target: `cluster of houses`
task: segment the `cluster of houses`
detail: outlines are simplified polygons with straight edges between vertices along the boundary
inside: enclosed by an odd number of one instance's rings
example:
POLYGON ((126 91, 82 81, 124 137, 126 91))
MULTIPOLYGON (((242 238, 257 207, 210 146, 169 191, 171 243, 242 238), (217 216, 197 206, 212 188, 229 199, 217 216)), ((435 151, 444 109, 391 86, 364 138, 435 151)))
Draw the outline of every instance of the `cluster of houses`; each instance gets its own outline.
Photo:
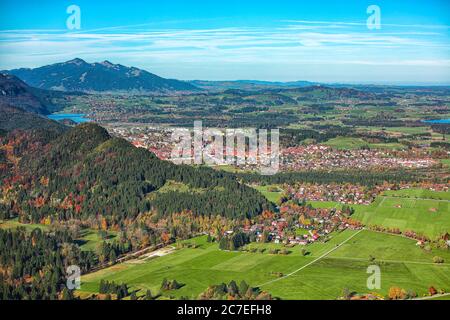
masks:
POLYGON ((134 126, 107 126, 108 131, 115 136, 123 138, 133 144, 135 147, 144 148, 154 153, 159 158, 165 160, 170 159, 173 147, 173 143, 171 141, 171 129, 160 127, 154 127, 146 125, 144 126, 132 125, 134 126))
POLYGON ((295 199, 311 201, 333 201, 345 204, 364 204, 366 205, 370 204, 379 193, 384 190, 377 186, 368 190, 365 186, 350 184, 319 184, 297 183, 299 184, 289 185, 285 187, 285 194, 291 199, 295 199))
POLYGON ((362 227, 361 223, 351 219, 348 212, 342 210, 321 208, 323 209, 312 208, 291 203, 286 203, 280 207, 280 213, 274 213, 264 214, 251 224, 245 225, 242 229, 243 232, 255 237, 251 241, 260 242, 266 242, 281 243, 287 245, 306 245, 318 241, 326 241, 329 234, 336 230, 353 229, 359 229, 362 227))
MULTIPOLYGON (((338 150, 324 145, 312 144, 311 145, 283 148, 280 153, 280 171, 313 170, 354 169, 366 170, 369 168, 373 169, 406 168, 426 168, 435 165, 436 161, 432 159, 429 155, 422 150, 418 149, 407 150, 409 152, 388 150, 368 150, 364 149, 344 150, 338 150)), ((148 149, 161 159, 166 160, 170 159, 174 144, 171 138, 172 129, 168 127, 158 126, 116 124, 106 126, 111 134, 126 139, 136 146, 148 149)), ((255 161, 245 161, 245 164, 238 165, 240 169, 254 170, 257 163, 257 155, 246 154, 247 160, 253 157, 255 161)), ((204 147, 207 148, 208 142, 204 140, 204 147)), ((224 155, 227 151, 224 147, 224 155)))
MULTIPOLYGON (((268 225, 257 223, 248 227, 244 227, 243 230, 244 233, 252 234, 256 234, 255 242, 268 242, 296 245, 294 244, 302 245, 306 245, 313 242, 317 241, 322 235, 316 230, 314 230, 312 226, 308 226, 309 229, 302 229, 306 231, 306 233, 299 235, 295 235, 290 232, 287 232, 288 225, 285 218, 277 218, 268 225)), ((296 223, 294 227, 299 229, 301 228, 300 224, 296 223)))
POLYGON ((425 189, 432 191, 446 192, 450 189, 448 184, 442 184, 426 182, 418 182, 416 183, 404 183, 398 184, 386 183, 370 187, 354 184, 347 183, 345 184, 323 184, 301 183, 296 183, 291 185, 285 184, 282 188, 284 191, 284 201, 294 200, 301 201, 332 201, 350 205, 354 204, 369 205, 373 202, 376 197, 385 191, 396 190, 403 190, 413 188, 425 189))
POLYGON ((432 166, 436 163, 432 158, 420 152, 412 152, 405 154, 401 157, 395 152, 387 150, 368 150, 364 149, 344 150, 337 150, 326 146, 313 144, 305 146, 291 147, 282 150, 282 156, 281 169, 285 171, 306 170, 319 170, 342 169, 346 168, 366 170, 369 168, 381 168, 385 169, 390 168, 424 168, 432 166))

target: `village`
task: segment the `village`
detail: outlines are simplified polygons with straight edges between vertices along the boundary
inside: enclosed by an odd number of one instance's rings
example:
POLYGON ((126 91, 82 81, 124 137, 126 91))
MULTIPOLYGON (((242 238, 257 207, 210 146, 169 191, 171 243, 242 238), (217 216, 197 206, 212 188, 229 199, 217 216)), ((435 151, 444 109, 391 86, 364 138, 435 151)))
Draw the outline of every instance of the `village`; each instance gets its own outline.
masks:
POLYGON ((282 160, 281 171, 316 170, 349 169, 360 169, 365 170, 369 168, 374 169, 380 168, 385 169, 402 168, 426 168, 435 164, 435 161, 425 153, 419 149, 410 151, 408 153, 385 150, 369 149, 363 149, 341 150, 322 145, 311 144, 311 145, 286 148, 282 150, 282 160))
MULTIPOLYGON (((448 191, 448 185, 436 184, 390 184, 386 183, 369 187, 357 184, 343 183, 334 183, 324 184, 298 183, 281 185, 272 191, 282 192, 276 212, 265 212, 253 221, 249 222, 237 229, 224 231, 224 236, 231 236, 239 231, 248 235, 252 242, 257 242, 283 244, 289 246, 299 245, 303 246, 319 241, 327 241, 331 232, 348 229, 361 229, 363 224, 350 218, 353 212, 351 205, 369 205, 381 194, 386 191, 418 187, 435 191, 448 191), (309 201, 328 201, 343 204, 338 208, 314 208, 306 204, 309 201)), ((304 171, 350 169, 365 169, 422 168, 431 167, 437 163, 423 150, 415 149, 403 151, 364 149, 341 150, 322 145, 313 144, 304 146, 285 148, 281 150, 280 171, 304 171)), ((165 160, 170 160, 173 144, 171 137, 173 128, 161 126, 129 126, 121 124, 116 124, 107 127, 111 134, 128 140, 136 147, 144 148, 152 152, 159 158, 165 160)), ((239 165, 239 169, 253 171, 256 166, 249 164, 239 165)), ((204 141, 204 147, 210 142, 204 141)))
POLYGON ((297 245, 305 246, 318 241, 325 242, 329 240, 329 235, 333 232, 348 229, 358 230, 362 228, 362 224, 355 220, 351 219, 352 209, 348 207, 344 207, 340 209, 313 208, 309 206, 291 201, 282 205, 277 213, 266 211, 254 221, 247 221, 242 227, 237 230, 228 230, 224 232, 223 236, 231 236, 236 232, 241 231, 249 237, 250 242, 283 244, 289 247, 297 245))
MULTIPOLYGON (((384 170, 402 168, 411 168, 418 169, 431 167, 437 163, 424 149, 417 148, 406 151, 398 151, 383 149, 362 149, 342 150, 319 144, 309 144, 311 145, 283 148, 280 151, 280 172, 301 171, 313 171, 342 169, 363 170, 371 169, 376 170, 384 170)), ((174 147, 174 143, 171 138, 173 128, 161 126, 136 125, 130 126, 118 123, 108 125, 107 128, 111 134, 125 139, 129 141, 135 146, 147 149, 152 152, 159 158, 163 160, 170 160, 172 151, 174 147)), ((255 162, 248 161, 244 164, 235 165, 241 170, 255 171, 256 167, 255 162)), ((205 149, 210 142, 204 140, 203 145, 205 149)), ((224 147, 224 156, 226 156, 226 150, 224 147)), ((246 157, 251 157, 248 153, 246 157)))
POLYGON ((346 184, 338 184, 334 183, 326 184, 300 183, 296 183, 291 185, 286 184, 281 187, 284 191, 282 198, 282 201, 286 201, 292 199, 303 201, 330 201, 350 205, 369 205, 374 201, 376 197, 386 191, 399 190, 406 190, 412 188, 419 188, 432 191, 445 192, 449 190, 449 186, 447 184, 429 183, 417 183, 411 184, 405 183, 393 184, 385 183, 369 187, 356 184, 344 183, 346 184))

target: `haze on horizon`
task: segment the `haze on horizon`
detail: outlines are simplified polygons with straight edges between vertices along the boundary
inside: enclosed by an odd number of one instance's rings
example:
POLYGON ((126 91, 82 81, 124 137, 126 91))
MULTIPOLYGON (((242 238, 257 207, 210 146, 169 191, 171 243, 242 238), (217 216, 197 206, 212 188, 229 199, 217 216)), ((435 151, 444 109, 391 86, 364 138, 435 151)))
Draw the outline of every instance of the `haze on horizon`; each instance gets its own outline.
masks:
POLYGON ((20 1, 4 0, 0 5, 0 70, 24 67, 35 67, 80 58, 90 62, 109 61, 140 68, 167 78, 214 80, 239 80, 292 81, 303 80, 326 83, 419 84, 450 84, 450 5, 448 1, 437 0, 423 1, 347 1, 344 6, 340 1, 327 0, 318 2, 300 1, 234 1, 219 2, 197 1, 173 1, 164 4, 151 1, 144 3, 133 0, 112 3, 108 1, 89 2, 84 0, 64 1, 20 1), (77 5, 81 11, 81 29, 67 30, 66 21, 70 15, 66 11, 70 5, 77 5), (368 17, 367 8, 373 4, 379 6, 381 13, 381 29, 368 29, 366 22, 368 17))

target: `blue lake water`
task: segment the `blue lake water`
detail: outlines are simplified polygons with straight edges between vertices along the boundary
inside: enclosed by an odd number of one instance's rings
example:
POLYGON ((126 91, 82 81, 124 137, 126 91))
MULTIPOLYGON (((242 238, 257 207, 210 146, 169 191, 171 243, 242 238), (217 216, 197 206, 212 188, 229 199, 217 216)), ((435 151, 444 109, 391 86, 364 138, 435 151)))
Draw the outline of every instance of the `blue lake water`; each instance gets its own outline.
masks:
POLYGON ((450 119, 441 119, 437 120, 429 120, 423 121, 427 123, 443 124, 450 124, 450 119))
POLYGON ((52 114, 48 115, 48 118, 57 121, 65 119, 69 119, 77 123, 82 123, 92 121, 91 119, 85 118, 85 114, 52 114))

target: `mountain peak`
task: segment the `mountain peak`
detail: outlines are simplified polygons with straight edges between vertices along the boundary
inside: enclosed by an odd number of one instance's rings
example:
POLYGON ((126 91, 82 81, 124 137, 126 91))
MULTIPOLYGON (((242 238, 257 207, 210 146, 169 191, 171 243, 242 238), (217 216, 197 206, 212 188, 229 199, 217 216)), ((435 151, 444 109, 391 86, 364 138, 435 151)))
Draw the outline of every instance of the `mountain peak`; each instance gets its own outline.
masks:
POLYGON ((70 60, 64 63, 69 64, 77 64, 75 65, 88 64, 85 61, 79 58, 75 58, 71 60, 70 60))
POLYGON ((17 69, 8 71, 8 73, 15 75, 31 86, 44 89, 70 91, 91 92, 109 92, 118 91, 122 92, 145 93, 155 92, 160 93, 175 91, 195 91, 199 89, 188 83, 181 81, 162 78, 149 72, 132 67, 124 66, 120 64, 115 64, 107 60, 100 62, 92 63, 88 63, 79 58, 75 58, 66 62, 55 64, 34 69, 17 69))
POLYGON ((18 78, 13 75, 6 75, 0 74, 0 106, 5 105, 10 105, 19 108, 23 109, 25 111, 41 114, 47 114, 48 112, 45 106, 41 100, 33 94, 31 88, 18 78))
POLYGON ((106 67, 112 67, 117 66, 111 62, 107 60, 103 60, 105 61, 100 62, 100 64, 106 67))

